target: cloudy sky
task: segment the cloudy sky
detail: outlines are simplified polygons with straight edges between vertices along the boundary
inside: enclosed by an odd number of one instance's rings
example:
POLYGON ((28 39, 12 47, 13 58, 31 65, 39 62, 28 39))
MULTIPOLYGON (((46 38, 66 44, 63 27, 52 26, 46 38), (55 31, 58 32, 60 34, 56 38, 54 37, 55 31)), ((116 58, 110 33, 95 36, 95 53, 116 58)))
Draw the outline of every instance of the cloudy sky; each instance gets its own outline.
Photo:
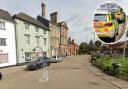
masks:
MULTIPOLYGON (((63 21, 67 21, 67 22, 69 29, 69 36, 71 36, 79 45, 82 42, 88 42, 91 38, 93 41, 94 36, 93 33, 92 22, 93 18, 93 14, 97 7, 108 0, 4 0, 0 0, 0 8, 6 10, 8 10, 12 15, 19 12, 23 12, 28 14, 34 17, 35 17, 39 14, 41 14, 41 3, 42 1, 46 3, 46 18, 50 19, 49 18, 49 14, 55 11, 58 11, 58 22, 63 21)), ((128 0, 109 0, 110 1, 114 1, 122 7, 126 13, 127 15, 128 13, 128 0)))

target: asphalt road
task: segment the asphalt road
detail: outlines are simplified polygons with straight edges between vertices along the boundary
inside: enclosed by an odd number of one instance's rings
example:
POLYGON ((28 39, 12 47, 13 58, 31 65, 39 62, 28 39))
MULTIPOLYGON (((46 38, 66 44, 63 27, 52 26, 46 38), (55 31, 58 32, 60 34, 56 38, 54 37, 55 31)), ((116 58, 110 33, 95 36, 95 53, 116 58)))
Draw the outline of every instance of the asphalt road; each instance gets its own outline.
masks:
POLYGON ((25 71, 23 68, 26 66, 22 67, 19 67, 20 68, 16 67, 1 69, 0 71, 2 71, 4 75, 4 77, 2 81, 0 81, 0 89, 119 89, 109 83, 103 80, 99 77, 94 74, 85 67, 87 66, 84 66, 85 63, 89 61, 90 56, 70 56, 72 57, 68 57, 62 62, 58 63, 54 63, 49 67, 48 68, 48 81, 39 82, 39 80, 43 74, 43 69, 40 69, 36 71, 25 71))

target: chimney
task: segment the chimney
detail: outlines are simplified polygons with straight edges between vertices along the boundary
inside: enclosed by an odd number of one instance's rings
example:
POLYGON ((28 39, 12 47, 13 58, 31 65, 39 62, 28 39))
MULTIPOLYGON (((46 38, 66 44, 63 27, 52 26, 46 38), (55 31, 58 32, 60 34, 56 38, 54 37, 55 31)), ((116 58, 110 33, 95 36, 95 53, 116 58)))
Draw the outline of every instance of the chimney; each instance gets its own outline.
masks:
POLYGON ((74 39, 72 39, 72 43, 74 44, 74 39))
POLYGON ((57 24, 57 14, 59 13, 55 12, 50 14, 51 22, 52 22, 56 24, 57 24))
POLYGON ((41 7, 42 5, 42 15, 44 18, 46 14, 45 13, 46 6, 42 1, 41 7))

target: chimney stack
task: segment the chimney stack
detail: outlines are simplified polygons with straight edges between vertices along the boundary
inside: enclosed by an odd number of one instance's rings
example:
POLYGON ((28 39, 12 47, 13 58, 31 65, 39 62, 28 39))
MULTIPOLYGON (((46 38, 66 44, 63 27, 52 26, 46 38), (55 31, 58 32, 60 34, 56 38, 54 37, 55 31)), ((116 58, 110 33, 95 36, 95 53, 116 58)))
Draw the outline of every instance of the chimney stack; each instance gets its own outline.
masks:
POLYGON ((52 22, 56 24, 57 24, 57 14, 59 13, 55 12, 50 14, 51 19, 51 23, 52 22))
POLYGON ((72 43, 74 44, 74 39, 72 39, 72 43))
POLYGON ((46 14, 45 11, 46 7, 45 3, 42 2, 41 7, 42 5, 42 15, 44 18, 46 14))

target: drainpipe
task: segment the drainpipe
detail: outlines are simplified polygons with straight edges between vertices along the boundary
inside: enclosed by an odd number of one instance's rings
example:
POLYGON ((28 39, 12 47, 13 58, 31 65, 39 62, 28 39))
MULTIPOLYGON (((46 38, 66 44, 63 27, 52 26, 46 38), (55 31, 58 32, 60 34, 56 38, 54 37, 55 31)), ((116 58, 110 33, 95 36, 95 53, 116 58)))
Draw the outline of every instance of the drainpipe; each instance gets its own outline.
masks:
POLYGON ((59 49, 59 56, 61 53, 61 25, 60 27, 60 38, 59 49))
POLYGON ((14 21, 14 25, 15 33, 15 39, 16 51, 16 65, 17 65, 19 61, 18 62, 19 58, 19 53, 18 49, 19 51, 18 42, 18 34, 17 25, 16 27, 17 23, 15 19, 14 21))

